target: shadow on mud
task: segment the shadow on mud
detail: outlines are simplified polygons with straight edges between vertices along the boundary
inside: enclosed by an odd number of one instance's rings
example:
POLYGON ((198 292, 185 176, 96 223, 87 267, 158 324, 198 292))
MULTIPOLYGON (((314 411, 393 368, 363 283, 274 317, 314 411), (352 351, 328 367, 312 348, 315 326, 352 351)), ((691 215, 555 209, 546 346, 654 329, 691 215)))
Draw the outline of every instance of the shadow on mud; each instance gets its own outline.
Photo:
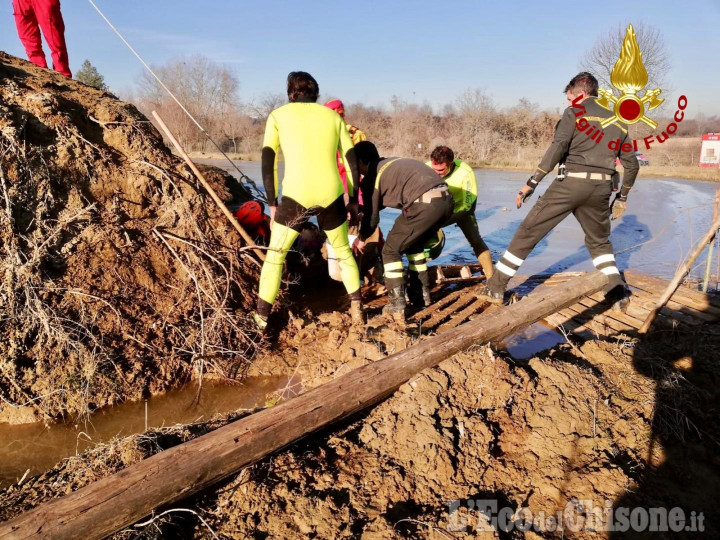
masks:
POLYGON ((714 539, 720 537, 720 513, 716 504, 720 496, 720 429, 717 422, 720 399, 720 329, 715 325, 705 325, 697 327, 652 328, 648 335, 628 334, 636 340, 632 352, 632 365, 636 373, 654 381, 654 392, 650 441, 644 458, 639 461, 629 456, 615 456, 614 462, 634 483, 625 489, 627 493, 613 502, 612 513, 606 516, 606 533, 609 538, 676 538, 704 532, 714 539))

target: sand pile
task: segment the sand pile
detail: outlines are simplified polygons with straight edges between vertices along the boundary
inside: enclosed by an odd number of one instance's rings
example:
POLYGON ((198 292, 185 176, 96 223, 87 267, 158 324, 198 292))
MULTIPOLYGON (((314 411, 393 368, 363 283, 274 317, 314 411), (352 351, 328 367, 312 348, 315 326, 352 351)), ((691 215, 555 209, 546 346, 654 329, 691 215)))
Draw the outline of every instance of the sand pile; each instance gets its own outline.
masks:
MULTIPOLYGON (((180 160, 171 155, 156 130, 135 107, 112 96, 0 52, 0 398, 0 421, 24 422, 35 418, 82 414, 91 409, 179 384, 194 374, 214 370, 226 374, 238 371, 254 351, 254 336, 247 334, 245 316, 258 270, 240 249, 241 239, 180 160)), ((207 172, 223 200, 249 196, 238 182, 218 171, 207 172)))

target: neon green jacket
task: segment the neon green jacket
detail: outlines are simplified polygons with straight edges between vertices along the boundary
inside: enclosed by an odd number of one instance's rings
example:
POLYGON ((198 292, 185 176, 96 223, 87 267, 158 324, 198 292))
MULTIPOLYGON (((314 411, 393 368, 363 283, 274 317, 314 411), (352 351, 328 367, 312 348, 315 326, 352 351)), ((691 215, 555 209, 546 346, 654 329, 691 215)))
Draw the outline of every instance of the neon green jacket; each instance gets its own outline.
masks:
POLYGON ((277 153, 280 147, 284 156, 285 170, 282 182, 282 194, 289 197, 307 208, 316 206, 327 207, 345 192, 338 170, 336 158, 337 150, 344 157, 348 180, 348 193, 353 198, 355 178, 347 161, 347 154, 354 148, 345 123, 341 117, 332 110, 316 103, 293 102, 274 110, 268 117, 263 141, 263 179, 269 202, 273 203, 278 194, 277 153), (274 166, 265 159, 267 150, 274 161, 274 166))
MULTIPOLYGON (((442 178, 447 183, 450 192, 454 200, 454 214, 465 211, 470 209, 477 199, 477 183, 474 171, 468 164, 459 159, 455 159, 453 165, 453 169, 449 175, 442 178)), ((431 166, 431 162, 427 162, 427 166, 431 166)))

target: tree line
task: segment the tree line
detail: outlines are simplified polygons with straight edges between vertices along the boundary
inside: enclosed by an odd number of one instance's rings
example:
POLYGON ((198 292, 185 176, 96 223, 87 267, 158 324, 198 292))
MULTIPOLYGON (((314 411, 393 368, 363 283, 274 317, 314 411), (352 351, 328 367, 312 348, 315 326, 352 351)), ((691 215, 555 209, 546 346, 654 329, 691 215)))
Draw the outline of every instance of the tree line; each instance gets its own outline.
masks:
MULTIPOLYGON (((523 97, 512 107, 499 108, 489 94, 480 88, 470 88, 459 93, 454 100, 440 107, 407 102, 395 95, 387 105, 381 107, 345 101, 347 120, 365 132, 383 154, 426 159, 433 148, 440 144, 448 145, 464 160, 476 166, 534 168, 552 138, 555 124, 560 119, 561 109, 541 110, 538 105, 523 97)), ((283 93, 268 93, 245 103, 240 96, 240 81, 231 69, 204 56, 198 55, 174 60, 152 68, 212 137, 226 151, 244 159, 259 159, 266 118, 272 110, 288 102, 283 93)), ((148 116, 156 109, 189 152, 208 152, 214 149, 207 139, 150 74, 143 71, 132 96, 124 96, 148 116)), ((663 157, 663 164, 691 165, 700 134, 720 131, 720 116, 697 115, 692 119, 685 119, 679 126, 673 143, 655 152, 663 157), (683 137, 698 137, 697 143, 687 140, 681 145, 677 140, 683 137)), ((601 38, 581 60, 579 67, 597 74, 602 86, 606 88, 625 28, 621 25, 601 38)), ((662 36, 652 27, 637 24, 636 30, 651 83, 664 87, 669 67, 662 36)), ((102 77, 87 60, 79 78, 89 84, 106 90, 102 77)), ((670 123, 673 111, 665 104, 650 115, 662 126, 670 123)), ((630 127, 631 138, 643 138, 648 129, 638 124, 630 127)), ((322 97, 322 101, 344 97, 327 95, 322 97)), ((673 102, 669 92, 665 92, 666 103, 673 102)))

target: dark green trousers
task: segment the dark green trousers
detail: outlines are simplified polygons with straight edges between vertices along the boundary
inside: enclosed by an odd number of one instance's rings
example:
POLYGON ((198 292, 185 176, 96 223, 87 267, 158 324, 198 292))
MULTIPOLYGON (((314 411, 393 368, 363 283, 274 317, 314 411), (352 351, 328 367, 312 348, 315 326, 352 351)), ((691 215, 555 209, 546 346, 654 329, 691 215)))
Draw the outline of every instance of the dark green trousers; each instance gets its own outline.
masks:
POLYGON ((568 176, 563 180, 555 180, 545 193, 535 204, 521 224, 506 251, 496 265, 497 271, 487 285, 494 291, 504 290, 508 282, 534 248, 548 233, 571 213, 576 217, 585 234, 585 244, 596 268, 608 275, 609 283, 606 292, 623 283, 615 262, 612 245, 609 238, 611 232, 609 203, 612 190, 612 182, 609 175, 607 180, 593 180, 568 176))

